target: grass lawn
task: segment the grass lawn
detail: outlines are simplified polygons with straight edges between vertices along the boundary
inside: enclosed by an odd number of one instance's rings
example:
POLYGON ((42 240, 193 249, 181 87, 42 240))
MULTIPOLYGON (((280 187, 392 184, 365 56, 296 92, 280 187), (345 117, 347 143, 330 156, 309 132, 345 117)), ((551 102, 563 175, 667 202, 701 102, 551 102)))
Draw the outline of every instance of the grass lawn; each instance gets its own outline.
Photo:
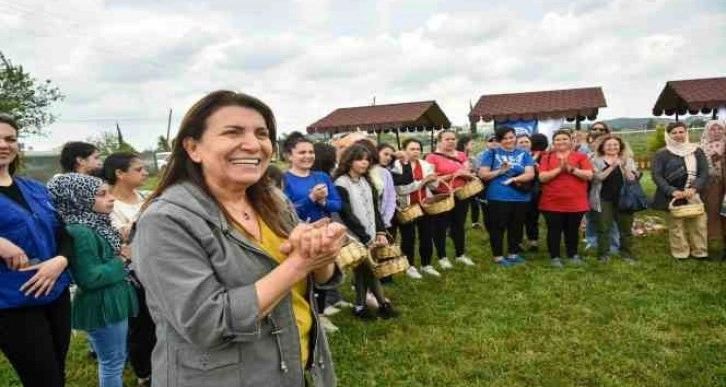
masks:
MULTIPOLYGON (((478 230, 468 230, 468 253, 479 263, 476 268, 457 267, 440 278, 415 282, 401 275, 385 291, 402 313, 400 319, 367 323, 355 320, 347 310, 331 318, 341 331, 329 336, 341 386, 566 386, 572 385, 623 386, 699 386, 726 385, 726 263, 714 261, 698 262, 693 261, 677 262, 669 258, 665 232, 638 238, 635 244, 639 265, 632 267, 616 260, 604 265, 593 262, 592 256, 584 267, 567 267, 562 270, 550 269, 545 251, 529 256, 527 264, 511 268, 494 267, 485 232, 478 230)), ((68 362, 69 386, 90 386, 96 383, 96 364, 86 356, 87 347, 80 333, 74 336, 68 362)), ((18 385, 9 364, 0 358, 0 386, 18 385)), ((343 286, 344 295, 353 296, 348 286, 343 286)), ((133 379, 127 368, 127 382, 131 385, 133 379)), ((714 245, 713 256, 720 256, 720 250, 714 245)))

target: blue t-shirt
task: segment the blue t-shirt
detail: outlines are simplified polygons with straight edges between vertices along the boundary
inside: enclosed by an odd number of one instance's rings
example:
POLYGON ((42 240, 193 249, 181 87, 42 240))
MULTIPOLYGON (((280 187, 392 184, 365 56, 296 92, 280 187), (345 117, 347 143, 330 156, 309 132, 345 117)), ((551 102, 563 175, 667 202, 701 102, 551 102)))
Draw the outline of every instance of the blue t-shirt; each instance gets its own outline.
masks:
POLYGON ((524 173, 526 167, 530 166, 534 166, 534 162, 529 152, 521 149, 516 149, 509 151, 501 148, 497 148, 481 153, 479 163, 480 167, 488 167, 492 170, 498 170, 505 161, 511 165, 511 168, 504 174, 497 177, 489 182, 486 191, 486 199, 498 201, 522 201, 527 202, 531 200, 531 193, 518 190, 512 187, 512 184, 508 185, 501 184, 509 179, 524 173))
POLYGON ((306 177, 301 177, 293 174, 288 171, 283 174, 283 191, 288 198, 293 202, 298 216, 302 222, 313 222, 330 215, 341 210, 342 202, 337 189, 328 175, 322 172, 313 171, 306 177), (310 200, 309 195, 312 189, 319 184, 327 184, 328 195, 325 206, 310 200))

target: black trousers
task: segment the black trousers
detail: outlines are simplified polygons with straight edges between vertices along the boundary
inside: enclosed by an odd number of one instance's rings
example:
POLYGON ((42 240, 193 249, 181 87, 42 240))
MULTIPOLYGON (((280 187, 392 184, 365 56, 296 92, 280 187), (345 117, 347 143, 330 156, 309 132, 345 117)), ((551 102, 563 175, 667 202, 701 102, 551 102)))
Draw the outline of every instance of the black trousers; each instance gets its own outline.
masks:
POLYGON ((527 238, 530 242, 534 242, 538 241, 539 237, 539 219, 540 213, 538 207, 538 198, 533 198, 528 204, 527 212, 525 218, 524 225, 526 233, 527 238))
POLYGON ((470 199, 470 206, 471 222, 474 223, 478 223, 480 218, 481 208, 480 201, 478 197, 477 197, 470 199))
POLYGON ((573 213, 542 211, 546 220, 547 228, 547 244, 549 253, 551 258, 557 258, 561 257, 560 252, 560 246, 561 238, 564 234, 565 245, 567 257, 573 257, 577 255, 579 239, 579 227, 585 212, 575 212, 573 213))
POLYGON ((520 251, 520 246, 523 234, 523 226, 529 202, 517 202, 488 200, 488 211, 490 226, 490 241, 493 257, 502 257, 504 250, 503 244, 505 232, 507 237, 508 247, 509 254, 518 254, 520 251))
POLYGON ((60 387, 65 385, 65 361, 69 346, 71 331, 71 309, 70 294, 67 289, 55 302, 46 305, 0 310, 0 349, 11 363, 24 387, 60 387))
POLYGON ((463 255, 465 251, 465 230, 466 216, 468 212, 470 199, 465 200, 456 200, 454 208, 450 211, 445 213, 432 216, 433 228, 433 242, 439 259, 447 257, 446 252, 446 241, 447 233, 450 235, 454 244, 456 257, 463 255))
POLYGON ((354 277, 354 284, 356 296, 356 306, 362 306, 366 305, 366 299, 367 291, 370 290, 380 305, 386 302, 383 288, 379 279, 374 274, 371 268, 364 262, 353 269, 354 277))
POLYGON ((414 261, 416 237, 416 233, 418 230, 418 249, 421 266, 431 265, 431 260, 433 252, 432 229, 432 217, 425 215, 409 223, 399 225, 401 236, 401 247, 402 251, 407 257, 410 265, 414 267, 414 261))
POLYGON ((139 311, 137 316, 129 319, 128 343, 129 355, 129 360, 133 368, 134 372, 138 378, 148 378, 151 374, 151 356, 153 348, 156 342, 155 329, 155 325, 149 313, 143 288, 135 288, 137 295, 139 307, 139 311))

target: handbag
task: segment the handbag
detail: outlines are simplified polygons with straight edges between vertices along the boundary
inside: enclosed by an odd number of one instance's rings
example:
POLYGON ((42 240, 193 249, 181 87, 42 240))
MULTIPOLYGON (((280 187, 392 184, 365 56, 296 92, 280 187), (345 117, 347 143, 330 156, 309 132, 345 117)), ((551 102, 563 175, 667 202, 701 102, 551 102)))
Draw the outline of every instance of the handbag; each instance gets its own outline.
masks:
POLYGON ((643 211, 649 207, 649 202, 645 193, 638 179, 632 181, 625 180, 621 189, 618 203, 618 207, 620 211, 634 212, 643 211))

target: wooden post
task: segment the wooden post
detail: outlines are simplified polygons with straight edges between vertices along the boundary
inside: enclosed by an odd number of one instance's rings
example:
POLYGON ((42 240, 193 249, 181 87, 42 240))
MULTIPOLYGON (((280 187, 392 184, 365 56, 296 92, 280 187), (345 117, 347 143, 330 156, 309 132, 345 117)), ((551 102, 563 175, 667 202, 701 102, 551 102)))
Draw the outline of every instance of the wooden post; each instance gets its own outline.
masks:
POLYGON ((395 129, 396 140, 397 142, 397 149, 400 150, 401 146, 401 144, 399 132, 399 128, 397 126, 395 129))
POLYGON ((675 120, 678 121, 679 119, 679 114, 677 109, 676 108, 675 116, 675 120))
POLYGON ((714 108, 712 114, 712 120, 716 120, 717 118, 717 110, 718 109, 714 108))
POLYGON ((431 152, 433 152, 435 151, 434 144, 434 135, 435 127, 432 127, 431 130, 431 142, 430 144, 431 152))
POLYGON ((579 132, 581 128, 581 119, 579 115, 580 114, 577 114, 576 119, 576 131, 578 131, 579 132))
POLYGON ((380 143, 381 141, 381 137, 382 131, 380 128, 377 132, 377 143, 380 143))

